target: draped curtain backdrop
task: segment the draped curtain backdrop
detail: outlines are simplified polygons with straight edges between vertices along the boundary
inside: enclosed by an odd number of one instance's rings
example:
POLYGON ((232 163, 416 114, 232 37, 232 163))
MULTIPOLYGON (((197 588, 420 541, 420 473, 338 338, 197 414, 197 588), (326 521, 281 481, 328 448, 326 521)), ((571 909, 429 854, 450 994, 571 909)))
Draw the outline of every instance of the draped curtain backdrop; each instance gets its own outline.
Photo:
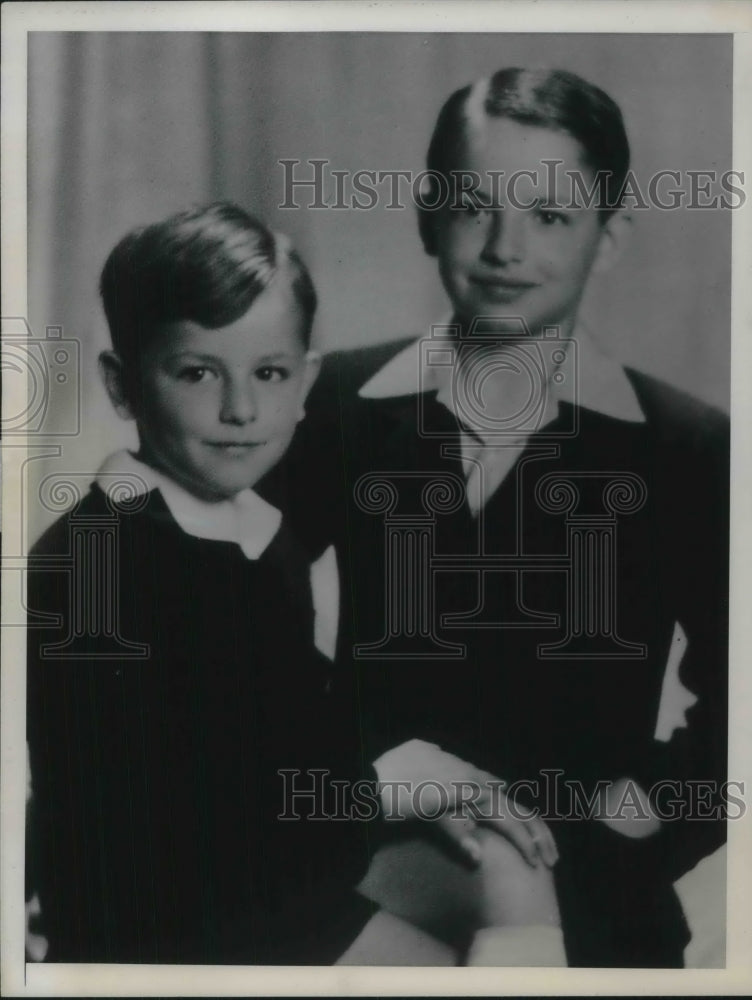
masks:
MULTIPOLYGON (((633 149, 633 165, 642 185, 659 169, 725 170, 731 168, 731 36, 333 33, 319 34, 142 32, 134 33, 37 33, 29 36, 29 320, 38 337, 52 324, 81 343, 82 432, 66 440, 59 460, 34 463, 37 476, 52 469, 93 473, 113 447, 134 444, 133 428, 113 416, 96 374, 96 356, 108 339, 97 293, 98 276, 107 253, 126 230, 192 204, 220 198, 238 202, 292 238, 311 268, 321 299, 315 334, 323 347, 362 344, 422 332, 447 309, 434 264, 421 250, 413 208, 388 210, 383 199, 376 209, 284 210, 283 158, 301 159, 300 176, 311 176, 310 158, 330 161, 327 170, 421 170, 436 113, 451 90, 504 66, 547 65, 574 70, 607 90, 622 107, 633 149)), ((730 211, 637 211, 631 245, 618 269, 593 281, 583 311, 603 345, 615 355, 726 408, 729 378, 730 211)), ((51 395, 46 427, 52 434, 73 404, 71 392, 51 395)), ((43 510, 36 531, 55 516, 43 510)), ((299 202, 308 206, 310 194, 300 191, 299 202)))

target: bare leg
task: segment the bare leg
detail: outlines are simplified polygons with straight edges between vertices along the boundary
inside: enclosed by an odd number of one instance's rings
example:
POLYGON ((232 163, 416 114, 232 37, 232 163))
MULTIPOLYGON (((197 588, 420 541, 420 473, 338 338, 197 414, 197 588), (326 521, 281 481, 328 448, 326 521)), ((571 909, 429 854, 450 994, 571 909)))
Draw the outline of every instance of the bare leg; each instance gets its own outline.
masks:
MULTIPOLYGON (((532 868, 508 841, 493 831, 480 829, 476 835, 482 848, 482 861, 476 870, 469 869, 449 856, 436 844, 417 836, 390 844, 379 852, 360 888, 361 892, 413 931, 422 930, 437 949, 446 948, 453 954, 463 954, 470 946, 471 958, 481 964, 510 965, 509 948, 516 939, 521 964, 538 964, 525 943, 533 939, 526 929, 548 927, 557 942, 560 922, 552 872, 542 864, 532 868), (488 928, 520 928, 512 938, 508 933, 497 937, 506 943, 498 946, 488 928), (478 933, 482 931, 483 948, 472 945, 478 933)), ((426 953, 418 944, 412 957, 399 938, 399 925, 380 923, 367 927, 356 944, 361 964, 425 964, 426 953), (393 956, 386 934, 396 930, 393 956), (396 960, 406 953, 409 961, 396 960)), ((563 950, 555 948, 556 964, 564 965, 563 950)), ((457 964, 453 961, 436 961, 428 964, 457 964)))
POLYGON ((369 922, 356 940, 337 962, 338 965, 361 966, 456 966, 458 962, 457 952, 445 943, 437 940, 424 931, 394 915, 381 910, 369 922))

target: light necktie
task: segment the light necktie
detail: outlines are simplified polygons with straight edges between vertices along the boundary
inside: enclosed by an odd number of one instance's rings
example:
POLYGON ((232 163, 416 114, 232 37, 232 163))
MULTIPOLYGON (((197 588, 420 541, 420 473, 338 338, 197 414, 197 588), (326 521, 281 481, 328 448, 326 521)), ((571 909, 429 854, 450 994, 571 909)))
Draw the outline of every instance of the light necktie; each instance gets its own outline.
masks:
POLYGON ((513 467, 524 448, 528 438, 522 437, 513 441, 493 441, 486 443, 474 432, 464 431, 463 436, 463 461, 466 479, 466 494, 468 506, 475 517, 499 487, 513 467))
POLYGON ((485 470, 483 460, 487 449, 481 439, 474 435, 463 434, 463 454, 466 476, 466 491, 467 503, 473 515, 477 516, 485 500, 484 491, 485 470))

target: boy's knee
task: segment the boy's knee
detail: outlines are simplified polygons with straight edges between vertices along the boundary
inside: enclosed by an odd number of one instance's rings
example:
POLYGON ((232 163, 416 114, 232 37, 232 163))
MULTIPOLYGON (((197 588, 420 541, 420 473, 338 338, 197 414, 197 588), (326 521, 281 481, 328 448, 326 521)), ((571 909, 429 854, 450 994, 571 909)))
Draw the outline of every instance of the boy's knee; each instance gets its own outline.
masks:
POLYGON ((481 926, 561 925, 559 910, 552 871, 541 860, 534 868, 524 859, 517 848, 496 832, 482 829, 476 834, 482 846, 480 918, 481 926))

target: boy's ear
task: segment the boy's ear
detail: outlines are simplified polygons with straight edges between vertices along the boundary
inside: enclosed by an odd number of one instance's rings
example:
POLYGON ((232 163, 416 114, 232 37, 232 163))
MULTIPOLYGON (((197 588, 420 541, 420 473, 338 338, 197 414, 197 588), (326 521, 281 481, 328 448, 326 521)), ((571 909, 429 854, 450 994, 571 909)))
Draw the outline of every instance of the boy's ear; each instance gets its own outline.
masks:
POLYGON ((604 224, 592 269, 596 273, 608 271, 619 260, 631 237, 632 215, 624 209, 616 209, 604 224))
POLYGON ((119 356, 116 352, 108 350, 101 353, 98 360, 100 374, 104 383, 109 398, 120 419, 131 420, 136 418, 126 390, 126 381, 123 363, 119 356))
POLYGON ((430 256, 437 256, 437 240, 436 236, 437 216, 442 209, 437 204, 440 199, 441 192, 437 190, 437 182, 434 176, 427 173, 422 179, 416 203, 419 232, 426 254, 430 256))
POLYGON ((300 399, 300 406, 298 420, 302 420, 305 416, 305 402, 319 374, 321 362, 321 356, 320 352, 314 350, 310 350, 306 353, 305 362, 305 368, 303 376, 300 399))
POLYGON ((429 256, 437 256, 437 251, 436 233, 435 231, 437 222, 435 210, 432 212, 425 208, 418 206, 417 210, 418 216, 418 226, 425 253, 429 256))

